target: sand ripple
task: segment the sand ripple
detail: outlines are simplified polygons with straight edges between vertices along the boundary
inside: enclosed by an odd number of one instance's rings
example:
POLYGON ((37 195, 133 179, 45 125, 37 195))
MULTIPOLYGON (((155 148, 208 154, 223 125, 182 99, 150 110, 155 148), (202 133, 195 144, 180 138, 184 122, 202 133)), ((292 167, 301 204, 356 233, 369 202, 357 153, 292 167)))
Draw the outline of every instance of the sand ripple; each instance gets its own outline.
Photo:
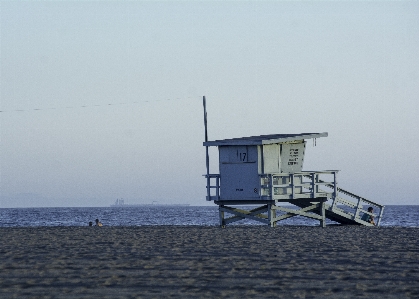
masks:
POLYGON ((146 226, 142 227, 47 227, 25 228, 0 228, 0 298, 161 298, 165 297, 182 298, 398 298, 419 298, 419 228, 371 228, 347 226, 343 227, 278 227, 274 229, 261 226, 231 226, 224 229, 213 227, 146 226))

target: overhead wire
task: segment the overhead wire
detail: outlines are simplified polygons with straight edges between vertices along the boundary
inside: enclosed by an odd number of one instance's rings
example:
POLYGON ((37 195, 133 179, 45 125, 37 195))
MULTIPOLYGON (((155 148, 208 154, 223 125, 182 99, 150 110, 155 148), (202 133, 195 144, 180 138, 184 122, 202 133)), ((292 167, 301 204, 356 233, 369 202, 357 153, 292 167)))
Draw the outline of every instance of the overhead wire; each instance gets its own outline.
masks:
MULTIPOLYGON (((55 107, 43 108, 37 107, 39 108, 21 109, 0 110, 0 113, 21 112, 36 111, 56 110, 63 109, 89 108, 92 107, 105 107, 123 105, 131 105, 143 103, 149 103, 154 102, 165 101, 182 100, 182 98, 177 98, 173 99, 169 98, 169 99, 146 100, 142 101, 126 102, 117 103, 97 104, 90 104, 92 105, 83 104, 85 105, 55 107)), ((192 97, 188 97, 188 99, 190 98, 192 97)))

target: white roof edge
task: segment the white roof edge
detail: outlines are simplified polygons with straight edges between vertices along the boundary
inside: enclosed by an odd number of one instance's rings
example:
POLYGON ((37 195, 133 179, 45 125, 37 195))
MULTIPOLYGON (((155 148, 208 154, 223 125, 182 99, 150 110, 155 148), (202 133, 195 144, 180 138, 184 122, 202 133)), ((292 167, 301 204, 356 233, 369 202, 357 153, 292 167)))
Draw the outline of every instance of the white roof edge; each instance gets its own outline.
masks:
POLYGON ((322 133, 311 134, 296 136, 281 138, 276 139, 262 140, 262 144, 271 144, 285 142, 299 140, 306 139, 310 139, 323 137, 327 137, 328 135, 327 131, 322 133))
POLYGON ((238 140, 233 142, 231 141, 212 141, 204 142, 203 145, 206 146, 214 146, 233 145, 260 145, 263 143, 260 141, 238 140))
POLYGON ((310 139, 323 137, 327 137, 329 133, 325 132, 322 132, 324 133, 317 133, 301 135, 292 136, 288 137, 272 139, 252 140, 248 140, 244 139, 234 140, 234 141, 229 139, 225 140, 209 141, 203 143, 204 146, 212 146, 235 145, 256 145, 271 144, 280 143, 298 140, 310 139))

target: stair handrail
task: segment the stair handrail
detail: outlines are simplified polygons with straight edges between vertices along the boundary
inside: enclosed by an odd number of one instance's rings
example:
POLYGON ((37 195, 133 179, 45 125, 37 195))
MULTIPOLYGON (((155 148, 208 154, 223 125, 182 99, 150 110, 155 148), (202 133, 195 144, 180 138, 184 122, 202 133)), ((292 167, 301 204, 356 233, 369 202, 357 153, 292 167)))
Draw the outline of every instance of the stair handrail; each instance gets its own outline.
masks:
MULTIPOLYGON (((380 224, 384 209, 385 206, 369 200, 363 197, 359 196, 341 188, 333 186, 333 184, 324 184, 324 186, 334 189, 335 187, 339 193, 342 193, 358 200, 357 204, 354 203, 357 207, 354 214, 354 218, 360 219, 359 213, 361 212, 373 215, 367 211, 365 211, 360 208, 361 204, 361 200, 362 201, 368 204, 378 207, 380 211, 377 217, 377 221, 376 225, 379 226, 380 224)), ((336 203, 336 202, 334 198, 332 208, 336 203)), ((319 179, 319 183, 320 182, 324 183, 325 182, 319 179)), ((305 175, 306 177, 310 177, 309 175, 305 175)))
MULTIPOLYGON (((361 196, 359 196, 350 192, 339 187, 337 187, 338 192, 352 197, 356 199, 360 199, 365 202, 370 204, 381 208, 385 206, 383 205, 381 205, 375 202, 369 200, 361 196)), ((335 187, 331 184, 326 184, 323 186, 326 186, 333 189, 335 187)), ((323 183, 325 182, 319 179, 319 182, 323 183)), ((306 177, 311 177, 307 175, 306 175, 306 177)))

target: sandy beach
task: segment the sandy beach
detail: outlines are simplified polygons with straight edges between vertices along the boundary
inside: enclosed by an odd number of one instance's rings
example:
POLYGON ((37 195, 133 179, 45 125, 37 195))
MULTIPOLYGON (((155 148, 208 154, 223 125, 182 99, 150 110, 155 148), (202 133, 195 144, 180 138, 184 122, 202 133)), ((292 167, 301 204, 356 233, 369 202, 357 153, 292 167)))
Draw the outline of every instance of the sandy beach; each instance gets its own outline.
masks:
POLYGON ((224 229, 217 227, 191 226, 104 227, 47 227, 25 228, 0 228, 0 298, 230 298, 419 298, 419 228, 372 228, 347 226, 339 227, 300 227, 230 226, 224 229))

